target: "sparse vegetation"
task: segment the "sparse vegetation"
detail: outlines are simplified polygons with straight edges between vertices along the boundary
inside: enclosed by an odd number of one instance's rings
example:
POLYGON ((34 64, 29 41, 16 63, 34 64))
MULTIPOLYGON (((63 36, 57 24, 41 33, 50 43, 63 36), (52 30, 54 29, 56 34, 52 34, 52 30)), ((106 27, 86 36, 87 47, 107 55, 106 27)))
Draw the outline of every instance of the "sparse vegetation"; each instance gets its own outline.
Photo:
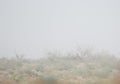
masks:
POLYGON ((13 58, 9 59, 5 58, 0 58, 0 76, 1 76, 0 80, 0 84, 16 84, 16 82, 18 83, 41 84, 118 84, 120 83, 119 76, 120 72, 119 67, 120 60, 119 58, 112 55, 100 53, 95 53, 93 54, 87 51, 86 50, 83 54, 82 52, 75 54, 68 54, 64 56, 57 55, 53 53, 50 53, 50 57, 49 55, 48 58, 43 58, 35 60, 29 60, 22 58, 23 59, 13 58), (13 81, 11 83, 10 78, 13 81), (1 81, 5 81, 5 83, 1 81), (6 78, 8 78, 10 79, 6 79, 6 78), (33 80, 32 82, 30 81, 33 80), (13 82, 14 80, 14 83, 12 83, 13 82), (3 79, 4 77, 4 80, 3 79))

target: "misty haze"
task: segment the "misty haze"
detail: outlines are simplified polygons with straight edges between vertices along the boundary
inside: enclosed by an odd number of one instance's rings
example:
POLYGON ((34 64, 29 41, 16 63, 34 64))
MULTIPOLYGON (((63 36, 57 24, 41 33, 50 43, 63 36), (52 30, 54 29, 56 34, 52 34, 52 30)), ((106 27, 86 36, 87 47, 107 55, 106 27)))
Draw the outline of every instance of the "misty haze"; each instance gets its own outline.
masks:
POLYGON ((120 37, 119 39, 120 33, 120 0, 0 0, 0 84, 120 84, 120 37))

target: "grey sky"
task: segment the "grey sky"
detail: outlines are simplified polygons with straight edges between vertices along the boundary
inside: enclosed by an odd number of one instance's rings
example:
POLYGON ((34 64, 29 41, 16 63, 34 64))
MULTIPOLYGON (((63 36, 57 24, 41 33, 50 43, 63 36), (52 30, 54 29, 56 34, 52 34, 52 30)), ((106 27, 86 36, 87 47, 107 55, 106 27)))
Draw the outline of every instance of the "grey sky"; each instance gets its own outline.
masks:
POLYGON ((120 37, 119 39, 120 33, 120 1, 118 0, 0 0, 0 56, 14 56, 15 54, 15 50, 17 50, 17 52, 25 54, 27 56, 40 56, 41 53, 46 50, 70 50, 74 48, 78 45, 82 47, 85 47, 90 46, 98 49, 102 49, 107 50, 116 54, 120 54, 120 37))

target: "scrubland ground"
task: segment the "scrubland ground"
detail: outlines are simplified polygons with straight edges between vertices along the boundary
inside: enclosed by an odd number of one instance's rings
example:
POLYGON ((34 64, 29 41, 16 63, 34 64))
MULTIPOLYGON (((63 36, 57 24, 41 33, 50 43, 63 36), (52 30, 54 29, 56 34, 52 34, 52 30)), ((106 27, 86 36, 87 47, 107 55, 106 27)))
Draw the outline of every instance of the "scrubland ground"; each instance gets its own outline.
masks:
POLYGON ((17 58, 19 57, 11 58, 0 58, 0 84, 120 84, 120 61, 119 57, 116 57, 112 55, 103 53, 96 53, 92 54, 92 53, 85 52, 81 54, 81 53, 68 54, 64 56, 60 56, 57 54, 53 53, 49 54, 46 58, 37 59, 33 60, 31 59, 17 58))

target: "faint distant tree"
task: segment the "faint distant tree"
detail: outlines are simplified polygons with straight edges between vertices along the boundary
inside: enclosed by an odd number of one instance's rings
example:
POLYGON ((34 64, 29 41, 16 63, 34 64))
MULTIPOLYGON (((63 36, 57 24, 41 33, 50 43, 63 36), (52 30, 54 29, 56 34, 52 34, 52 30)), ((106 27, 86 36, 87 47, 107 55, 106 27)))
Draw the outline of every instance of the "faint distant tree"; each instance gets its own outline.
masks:
POLYGON ((93 55, 93 48, 88 48, 82 49, 84 48, 77 47, 76 50, 76 56, 81 58, 91 56, 93 55))
POLYGON ((16 50, 15 52, 15 56, 18 60, 22 60, 24 58, 24 54, 18 54, 16 50))

